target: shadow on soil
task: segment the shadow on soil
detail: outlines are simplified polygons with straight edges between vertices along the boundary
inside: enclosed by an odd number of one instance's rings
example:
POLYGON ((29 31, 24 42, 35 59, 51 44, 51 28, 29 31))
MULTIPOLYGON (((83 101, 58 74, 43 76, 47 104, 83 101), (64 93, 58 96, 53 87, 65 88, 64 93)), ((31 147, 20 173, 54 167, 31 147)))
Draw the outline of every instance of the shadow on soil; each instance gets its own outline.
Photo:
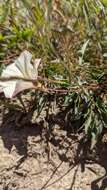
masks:
MULTIPOLYGON (((81 172, 85 172, 85 166, 87 163, 94 164, 92 163, 97 163, 103 167, 105 169, 106 173, 105 175, 101 177, 96 180, 92 181, 91 186, 91 190, 104 190, 105 187, 107 187, 107 142, 105 142, 105 143, 101 141, 97 144, 95 149, 93 150, 95 151, 90 150, 90 142, 85 139, 82 133, 78 135, 73 135, 72 130, 70 131, 69 127, 65 127, 63 119, 60 119, 60 117, 63 118, 63 115, 59 114, 55 116, 51 115, 47 118, 45 118, 45 120, 41 121, 38 123, 33 124, 28 121, 27 120, 27 115, 19 112, 13 113, 14 112, 7 114, 4 115, 3 121, 0 128, 0 135, 3 141, 5 147, 11 152, 13 145, 16 147, 18 154, 22 156, 19 165, 23 162, 24 162, 28 155, 27 147, 28 139, 29 136, 35 137, 36 136, 40 136, 41 140, 41 141, 45 140, 46 145, 51 144, 55 147, 56 147, 56 151, 58 155, 61 162, 59 164, 55 169, 50 177, 44 185, 40 190, 45 189, 50 186, 56 183, 66 175, 75 167, 78 167, 75 171, 73 180, 71 186, 68 190, 72 190, 74 184, 76 179, 76 176, 78 169, 79 164, 81 167, 81 172), (69 164, 69 170, 64 174, 58 178, 58 179, 51 183, 50 182, 53 177, 63 162, 68 162, 69 164), (26 122, 25 122, 23 126, 17 126, 16 120, 18 116, 20 119, 19 120, 21 124, 21 119, 23 117, 24 117, 26 122), (70 157, 70 153, 72 146, 75 151, 74 159, 70 157), (98 185, 99 181, 103 181, 102 182, 100 189, 98 185), (56 134, 54 131, 54 125, 56 129, 56 134), (19 117, 21 114, 21 118, 19 117), (13 117, 14 114, 14 119, 13 117), (46 124, 45 123, 46 120, 46 124)), ((91 170, 93 169, 88 168, 91 170)), ((36 142, 39 143, 41 142, 36 142)))

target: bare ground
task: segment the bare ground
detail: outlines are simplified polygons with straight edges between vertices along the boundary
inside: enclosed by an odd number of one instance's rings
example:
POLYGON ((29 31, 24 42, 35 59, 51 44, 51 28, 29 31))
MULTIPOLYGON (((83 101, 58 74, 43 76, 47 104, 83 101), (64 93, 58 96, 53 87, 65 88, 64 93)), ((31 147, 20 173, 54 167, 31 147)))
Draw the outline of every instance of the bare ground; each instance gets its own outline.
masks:
POLYGON ((61 128, 55 121, 53 124, 51 129, 50 127, 51 123, 50 121, 49 126, 42 121, 32 124, 28 122, 22 126, 16 126, 16 116, 17 118, 19 113, 13 113, 11 114, 6 114, 1 122, 0 133, 0 190, 58 190, 104 190, 107 186, 107 177, 106 173, 107 169, 107 145, 106 138, 102 141, 97 144, 94 150, 90 151, 90 143, 83 138, 83 134, 78 135, 74 135, 65 129, 61 128), (51 130, 47 130, 48 126, 51 130))

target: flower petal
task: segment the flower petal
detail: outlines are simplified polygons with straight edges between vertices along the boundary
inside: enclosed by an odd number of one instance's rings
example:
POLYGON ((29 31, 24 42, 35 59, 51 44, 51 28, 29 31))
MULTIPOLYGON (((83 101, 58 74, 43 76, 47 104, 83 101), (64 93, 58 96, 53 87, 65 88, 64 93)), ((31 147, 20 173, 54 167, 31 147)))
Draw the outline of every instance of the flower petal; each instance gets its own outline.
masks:
POLYGON ((41 59, 35 59, 34 62, 33 66, 34 68, 34 78, 37 78, 38 76, 38 67, 41 61, 41 59))
POLYGON ((0 84, 1 88, 0 89, 2 89, 2 90, 4 93, 6 98, 12 98, 16 87, 16 81, 10 81, 6 82, 0 82, 0 84))
POLYGON ((3 70, 1 77, 18 77, 16 76, 20 77, 23 77, 22 73, 20 71, 15 65, 14 63, 12 64, 7 66, 6 69, 3 70))
POLYGON ((15 90, 13 94, 13 98, 15 96, 22 91, 29 89, 35 88, 34 87, 34 86, 32 82, 20 81, 19 80, 16 84, 15 90))
POLYGON ((25 51, 21 53, 21 54, 15 62, 16 67, 18 68, 23 75, 23 77, 27 78, 31 77, 30 78, 32 77, 32 72, 31 72, 33 69, 33 67, 31 63, 30 62, 32 58, 32 55, 29 51, 25 50, 25 51))
MULTIPOLYGON (((17 59, 15 62, 8 66, 3 71, 1 76, 4 77, 15 77, 31 79, 36 79, 38 75, 38 67, 40 63, 41 59, 35 59, 34 64, 31 64, 30 62, 32 58, 32 54, 26 50, 25 51, 21 53, 21 54, 17 59)), ((23 80, 16 79, 11 81, 6 81, 0 82, 0 92, 4 92, 4 93, 7 98, 11 98, 20 92, 26 89, 34 88, 34 84, 32 82, 28 82, 23 80)))

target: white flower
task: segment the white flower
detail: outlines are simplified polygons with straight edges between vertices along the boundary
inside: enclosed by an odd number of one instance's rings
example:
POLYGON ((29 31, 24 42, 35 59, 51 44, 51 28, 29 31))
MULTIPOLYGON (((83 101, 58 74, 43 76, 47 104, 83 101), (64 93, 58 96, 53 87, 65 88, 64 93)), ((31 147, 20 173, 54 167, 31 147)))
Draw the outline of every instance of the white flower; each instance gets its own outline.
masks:
MULTIPOLYGON (((2 73, 1 78, 3 77, 4 78, 8 77, 9 78, 13 77, 27 79, 37 79, 38 75, 38 67, 40 63, 41 59, 35 59, 34 64, 31 64, 32 54, 26 50, 25 51, 21 53, 21 55, 15 60, 16 61, 5 68, 2 73)), ((6 98, 11 98, 13 97, 20 92, 26 89, 34 88, 34 85, 32 81, 25 81, 20 79, 17 79, 13 80, 0 82, 0 93, 1 91, 5 93, 6 98)))

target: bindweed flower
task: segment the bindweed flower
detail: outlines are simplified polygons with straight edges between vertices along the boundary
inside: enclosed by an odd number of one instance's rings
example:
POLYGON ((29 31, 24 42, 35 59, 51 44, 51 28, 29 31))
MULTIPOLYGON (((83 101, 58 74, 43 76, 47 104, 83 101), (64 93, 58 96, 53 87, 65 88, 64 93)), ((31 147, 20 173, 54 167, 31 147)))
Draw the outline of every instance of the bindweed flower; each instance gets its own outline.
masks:
POLYGON ((21 54, 15 61, 15 62, 7 66, 3 71, 1 75, 1 78, 15 78, 15 79, 7 81, 1 81, 0 84, 0 92, 4 92, 6 98, 11 98, 18 94, 20 92, 26 89, 30 89, 35 87, 34 83, 28 79, 34 80, 37 79, 38 75, 38 67, 40 63, 41 59, 35 59, 33 64, 31 63, 32 55, 31 53, 26 50, 21 53, 21 54), (26 80, 27 78, 28 80, 28 81, 26 80))

